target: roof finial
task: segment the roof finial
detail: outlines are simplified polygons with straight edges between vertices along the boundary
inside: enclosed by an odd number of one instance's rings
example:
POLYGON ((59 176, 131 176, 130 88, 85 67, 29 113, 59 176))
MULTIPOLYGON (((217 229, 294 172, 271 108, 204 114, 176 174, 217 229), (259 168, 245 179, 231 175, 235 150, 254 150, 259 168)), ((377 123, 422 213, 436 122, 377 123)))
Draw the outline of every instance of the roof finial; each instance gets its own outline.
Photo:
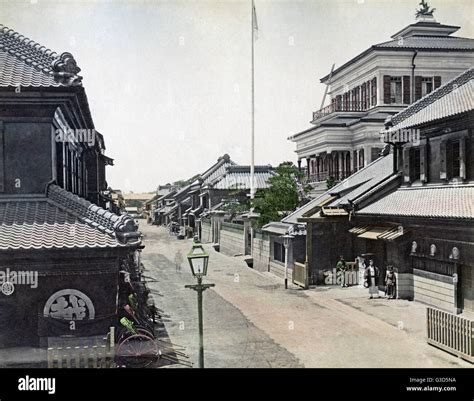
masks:
POLYGON ((430 8, 429 4, 425 1, 423 0, 418 4, 421 6, 419 10, 418 8, 416 11, 416 17, 433 17, 433 14, 436 9, 434 8, 430 8))

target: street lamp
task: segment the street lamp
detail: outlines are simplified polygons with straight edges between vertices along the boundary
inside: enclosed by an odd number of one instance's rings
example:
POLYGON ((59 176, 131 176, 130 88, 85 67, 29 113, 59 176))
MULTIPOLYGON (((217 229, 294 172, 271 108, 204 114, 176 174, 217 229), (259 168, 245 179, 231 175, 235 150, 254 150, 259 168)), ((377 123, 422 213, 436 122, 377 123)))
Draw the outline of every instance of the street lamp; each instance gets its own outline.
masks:
POLYGON ((185 288, 189 288, 197 291, 198 301, 198 313, 199 335, 199 368, 204 368, 204 356, 203 333, 203 324, 202 301, 202 294, 207 288, 214 287, 216 284, 202 284, 202 279, 207 273, 209 255, 205 250, 203 246, 198 239, 194 239, 192 248, 187 256, 193 276, 197 278, 197 285, 186 285, 185 288))
POLYGON ((285 249, 285 280, 284 278, 285 284, 285 289, 289 288, 288 287, 288 249, 291 241, 294 237, 294 236, 287 234, 280 236, 283 240, 283 244, 285 249))

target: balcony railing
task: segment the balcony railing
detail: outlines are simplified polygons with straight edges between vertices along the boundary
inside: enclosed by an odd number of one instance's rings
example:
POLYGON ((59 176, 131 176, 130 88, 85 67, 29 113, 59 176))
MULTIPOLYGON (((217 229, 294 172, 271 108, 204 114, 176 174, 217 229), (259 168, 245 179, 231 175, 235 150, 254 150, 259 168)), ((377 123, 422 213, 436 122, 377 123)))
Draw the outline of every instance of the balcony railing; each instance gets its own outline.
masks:
POLYGON ((326 181, 329 177, 331 177, 336 181, 341 181, 356 172, 358 170, 353 170, 355 171, 342 171, 332 172, 334 173, 330 174, 327 172, 323 172, 311 174, 304 177, 303 181, 305 184, 310 183, 314 183, 326 181))
POLYGON ((368 101, 351 101, 347 102, 339 102, 333 103, 317 111, 313 112, 313 121, 315 121, 336 112, 349 112, 366 111, 371 107, 368 101))

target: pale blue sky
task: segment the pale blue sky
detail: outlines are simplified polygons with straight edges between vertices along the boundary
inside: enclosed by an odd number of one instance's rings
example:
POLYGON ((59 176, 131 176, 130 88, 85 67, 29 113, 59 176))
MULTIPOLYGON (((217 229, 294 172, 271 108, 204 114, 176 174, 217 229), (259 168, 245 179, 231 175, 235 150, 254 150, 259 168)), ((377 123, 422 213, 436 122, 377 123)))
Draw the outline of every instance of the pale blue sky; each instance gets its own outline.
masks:
MULTIPOLYGON (((128 191, 152 191, 160 184, 192 176, 203 171, 221 155, 227 152, 238 163, 250 163, 250 0, 226 1, 114 1, 0 0, 0 22, 57 52, 70 51, 79 63, 96 128, 105 136, 108 155, 115 159, 115 166, 107 169, 108 181, 111 186, 128 191)), ((373 44, 389 40, 391 35, 412 22, 419 0, 255 0, 260 35, 255 45, 256 91, 256 163, 276 165, 283 160, 295 160, 294 145, 286 140, 288 136, 309 127, 311 112, 319 108, 325 90, 319 79, 328 73, 333 62, 338 66, 373 44)), ((469 0, 434 0, 429 4, 436 8, 435 17, 440 22, 463 27, 454 35, 473 37, 474 3, 469 0)))

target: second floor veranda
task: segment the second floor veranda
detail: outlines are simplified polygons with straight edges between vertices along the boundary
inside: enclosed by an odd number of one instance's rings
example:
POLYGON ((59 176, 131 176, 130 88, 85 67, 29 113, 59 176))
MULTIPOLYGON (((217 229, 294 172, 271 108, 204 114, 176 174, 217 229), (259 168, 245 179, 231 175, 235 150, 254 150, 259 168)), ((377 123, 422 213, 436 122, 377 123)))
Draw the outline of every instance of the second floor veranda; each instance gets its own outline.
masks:
POLYGON ((376 106, 367 100, 361 101, 345 101, 337 99, 329 105, 317 111, 313 112, 312 124, 323 118, 337 112, 364 112, 370 110, 376 106))

